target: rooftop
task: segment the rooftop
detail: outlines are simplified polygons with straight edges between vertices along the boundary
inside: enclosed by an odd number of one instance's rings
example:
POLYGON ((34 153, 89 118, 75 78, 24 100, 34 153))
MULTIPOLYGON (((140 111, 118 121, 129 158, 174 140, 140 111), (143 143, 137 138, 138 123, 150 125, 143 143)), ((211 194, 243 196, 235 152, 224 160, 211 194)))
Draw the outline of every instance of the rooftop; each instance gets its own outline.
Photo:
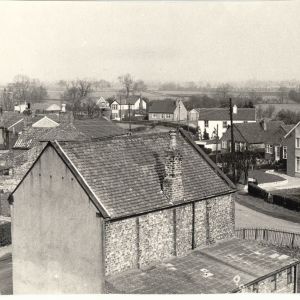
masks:
POLYGON ((149 107, 149 113, 166 113, 173 114, 176 107, 177 100, 167 99, 165 100, 158 101, 154 101, 150 102, 149 107))
MULTIPOLYGON (((279 144, 283 138, 286 133, 286 128, 282 121, 267 121, 266 124, 266 131, 263 127, 263 124, 259 122, 251 123, 247 123, 233 124, 233 128, 234 138, 235 142, 247 142, 250 144, 259 144, 266 143, 275 144, 279 144)), ((231 131, 229 127, 220 140, 231 140, 231 131)))
POLYGON ((87 140, 95 138, 101 138, 122 135, 126 134, 126 131, 114 124, 112 122, 102 118, 95 119, 79 120, 74 120, 74 124, 68 123, 62 123, 58 126, 53 128, 53 127, 48 128, 44 127, 27 127, 19 136, 14 146, 15 149, 21 148, 24 149, 29 149, 39 144, 40 141, 78 141, 87 140))
POLYGON ((144 270, 140 269, 131 270, 117 275, 110 276, 106 278, 106 287, 110 293, 147 294, 173 294, 226 293, 231 292, 238 288, 237 284, 233 280, 238 275, 240 279, 239 285, 245 285, 262 277, 270 274, 290 265, 296 264, 297 260, 267 246, 263 246, 257 242, 237 239, 233 239, 224 241, 202 249, 197 249, 182 257, 177 257, 167 261, 148 268, 144 270))
MULTIPOLYGON (((96 197, 96 202, 105 208, 106 214, 111 218, 123 217, 174 206, 162 191, 162 183, 165 171, 164 166, 166 154, 170 141, 169 133, 161 133, 159 134, 148 134, 120 137, 82 142, 61 142, 52 144, 67 163, 71 163, 80 175, 87 182, 88 188, 96 197)), ((219 195, 230 193, 234 191, 234 186, 228 179, 214 164, 181 130, 177 137, 177 147, 183 157, 182 162, 184 197, 184 202, 199 200, 219 195)))
POLYGON ((80 120, 76 119, 73 122, 73 123, 77 130, 78 130, 82 133, 90 138, 102 138, 107 137, 118 136, 126 134, 126 131, 115 124, 109 120, 108 120, 104 118, 95 118, 93 119, 84 119, 80 120))
MULTIPOLYGON (((226 121, 230 120, 230 117, 229 108, 197 108, 196 110, 198 111, 199 115, 199 120, 222 121, 226 121)), ((255 121, 256 119, 256 115, 255 108, 237 108, 237 113, 233 115, 233 120, 250 121, 255 121)))

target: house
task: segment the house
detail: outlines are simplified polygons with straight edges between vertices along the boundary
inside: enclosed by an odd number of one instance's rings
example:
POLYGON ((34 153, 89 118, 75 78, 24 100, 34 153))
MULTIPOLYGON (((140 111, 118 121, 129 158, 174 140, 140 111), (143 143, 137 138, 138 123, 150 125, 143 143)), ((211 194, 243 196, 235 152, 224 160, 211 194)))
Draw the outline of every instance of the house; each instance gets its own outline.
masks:
POLYGON ((27 109, 27 104, 25 103, 23 104, 19 104, 14 106, 14 111, 17 112, 21 113, 25 110, 27 109))
POLYGON ((38 114, 53 113, 57 113, 61 111, 62 110, 62 106, 60 103, 59 105, 57 101, 52 101, 52 103, 51 104, 51 100, 46 100, 43 102, 37 102, 32 104, 30 108, 34 114, 38 114))
POLYGON ((290 130, 288 130, 284 137, 285 156, 287 160, 287 175, 291 176, 300 177, 300 126, 299 128, 300 122, 298 122, 298 123, 290 128, 286 128, 290 130))
POLYGON ((163 121, 178 122, 187 120, 187 111, 182 101, 183 100, 164 99, 166 100, 159 100, 150 102, 149 106, 148 119, 152 121, 163 121))
POLYGON ((178 132, 109 138, 80 142, 49 142, 18 185, 9 197, 12 213, 12 230, 13 286, 14 294, 57 293, 206 293, 265 290, 276 291, 276 274, 281 272, 280 291, 293 292, 296 286, 298 261, 288 256, 280 256, 268 247, 234 238, 234 200, 235 186, 193 142, 183 131, 178 132), (262 265, 261 256, 267 257, 262 265))
POLYGON ((119 97, 121 98, 117 99, 114 99, 110 101, 111 114, 111 118, 114 120, 120 120, 126 118, 124 117, 132 116, 142 116, 146 115, 147 106, 147 102, 142 98, 139 96, 130 96, 126 98, 119 97))
MULTIPOLYGON (((265 159, 272 162, 281 160, 281 159, 285 160, 287 156, 287 151, 284 140, 284 136, 288 131, 291 126, 285 124, 281 121, 275 121, 261 120, 260 122, 250 123, 245 123, 233 124, 233 131, 235 147, 235 151, 242 151, 246 149, 263 153, 265 159)), ((221 146, 222 152, 229 152, 231 148, 231 128, 230 126, 223 135, 221 139, 221 146)))
MULTIPOLYGON (((220 139, 225 132, 230 124, 230 113, 229 108, 196 108, 199 114, 198 121, 198 127, 203 136, 205 132, 208 134, 209 139, 214 137, 214 132, 218 131, 218 136, 220 139)), ((233 124, 243 123, 247 123, 256 122, 256 115, 255 108, 238 108, 235 104, 233 107, 233 124)))

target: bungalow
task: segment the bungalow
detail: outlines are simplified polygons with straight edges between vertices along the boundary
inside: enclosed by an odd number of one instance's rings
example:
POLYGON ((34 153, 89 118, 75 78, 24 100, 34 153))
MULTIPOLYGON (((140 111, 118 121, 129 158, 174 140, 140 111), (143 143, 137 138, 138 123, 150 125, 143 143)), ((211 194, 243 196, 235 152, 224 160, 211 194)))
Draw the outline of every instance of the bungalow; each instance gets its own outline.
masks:
POLYGON ((149 106, 148 119, 152 121, 163 121, 178 122, 187 120, 187 111, 182 101, 183 100, 178 100, 166 99, 164 100, 159 100, 150 102, 149 106))
MULTIPOLYGON (((206 132, 209 138, 213 138, 216 131, 218 128, 218 135, 220 139, 227 129, 230 124, 230 115, 229 108, 196 108, 199 114, 198 121, 198 126, 199 130, 202 134, 206 132)), ((243 123, 247 123, 256 122, 256 115, 255 108, 238 108, 235 104, 233 107, 233 124, 243 123)))
POLYGON ((183 131, 166 133, 101 139, 81 142, 49 142, 22 180, 9 197, 12 214, 12 242, 13 294, 58 293, 197 293, 254 292, 295 292, 297 279, 297 260, 255 242, 234 239, 234 200, 235 186, 193 142, 183 131))
POLYGON ((115 120, 121 120, 129 116, 129 112, 131 116, 141 116, 146 115, 147 106, 147 102, 142 98, 139 96, 130 96, 127 98, 121 98, 110 101, 111 115, 112 119, 115 120))
MULTIPOLYGON (((246 149, 260 152, 264 154, 264 158, 269 161, 277 161, 282 159, 286 159, 286 147, 284 143, 284 136, 287 132, 290 126, 286 125, 281 121, 272 121, 262 120, 261 122, 241 124, 233 124, 233 130, 235 146, 235 151, 242 151, 246 149)), ((231 147, 231 128, 230 126, 223 135, 221 139, 221 146, 222 152, 226 152, 230 151, 231 147)))

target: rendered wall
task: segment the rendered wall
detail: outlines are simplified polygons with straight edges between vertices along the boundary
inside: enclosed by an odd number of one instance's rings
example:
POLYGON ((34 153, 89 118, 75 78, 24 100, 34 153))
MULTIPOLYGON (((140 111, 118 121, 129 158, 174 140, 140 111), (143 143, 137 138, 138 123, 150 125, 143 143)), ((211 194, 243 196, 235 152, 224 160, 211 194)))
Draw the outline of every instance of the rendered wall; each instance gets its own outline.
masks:
POLYGON ((101 218, 96 216, 96 209, 72 174, 56 153, 52 147, 48 147, 15 193, 12 213, 13 273, 13 294, 36 293, 101 293, 103 289, 103 278, 101 218))

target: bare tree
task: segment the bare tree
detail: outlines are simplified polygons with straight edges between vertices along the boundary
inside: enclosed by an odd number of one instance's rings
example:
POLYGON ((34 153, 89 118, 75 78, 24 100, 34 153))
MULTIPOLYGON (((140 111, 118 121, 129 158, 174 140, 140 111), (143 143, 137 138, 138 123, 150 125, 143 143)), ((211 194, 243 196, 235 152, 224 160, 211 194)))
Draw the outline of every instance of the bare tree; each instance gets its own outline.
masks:
POLYGON ((129 97, 130 92, 132 89, 133 84, 133 80, 132 76, 128 73, 127 74, 119 76, 118 78, 123 87, 125 91, 126 97, 129 97))
POLYGON ((134 81, 133 88, 133 94, 138 93, 140 93, 147 90, 147 87, 145 83, 143 82, 145 81, 139 80, 135 82, 134 81))

